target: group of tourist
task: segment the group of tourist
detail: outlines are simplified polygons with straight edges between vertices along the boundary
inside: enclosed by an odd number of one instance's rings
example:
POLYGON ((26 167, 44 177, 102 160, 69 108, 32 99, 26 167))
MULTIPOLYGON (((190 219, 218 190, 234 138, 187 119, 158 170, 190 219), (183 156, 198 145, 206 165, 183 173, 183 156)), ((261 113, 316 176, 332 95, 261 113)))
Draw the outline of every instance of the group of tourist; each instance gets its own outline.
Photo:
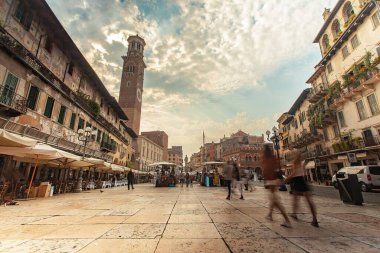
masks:
POLYGON ((182 173, 180 174, 179 179, 181 186, 182 188, 185 182, 186 183, 186 187, 189 187, 190 184, 192 188, 193 186, 193 179, 191 175, 187 172, 186 174, 182 173))
MULTIPOLYGON (((278 190, 281 185, 288 184, 292 184, 293 202, 293 213, 289 216, 296 220, 298 219, 297 214, 300 196, 304 196, 306 199, 312 214, 313 219, 311 224, 316 227, 319 227, 317 218, 315 205, 312 199, 310 189, 304 178, 304 166, 301 160, 300 154, 297 154, 293 163, 293 172, 284 181, 280 168, 280 162, 274 155, 272 150, 269 146, 265 146, 262 160, 263 176, 266 190, 267 188, 270 195, 269 214, 266 216, 267 220, 273 221, 272 215, 274 208, 278 208, 284 218, 284 222, 281 225, 288 228, 292 227, 290 220, 287 214, 278 194, 278 190)), ((226 163, 224 174, 225 179, 228 190, 227 200, 231 199, 232 188, 235 187, 239 190, 240 199, 244 200, 243 192, 245 187, 247 191, 249 185, 253 191, 253 176, 247 180, 247 173, 242 173, 242 170, 240 170, 236 161, 231 160, 226 163)))

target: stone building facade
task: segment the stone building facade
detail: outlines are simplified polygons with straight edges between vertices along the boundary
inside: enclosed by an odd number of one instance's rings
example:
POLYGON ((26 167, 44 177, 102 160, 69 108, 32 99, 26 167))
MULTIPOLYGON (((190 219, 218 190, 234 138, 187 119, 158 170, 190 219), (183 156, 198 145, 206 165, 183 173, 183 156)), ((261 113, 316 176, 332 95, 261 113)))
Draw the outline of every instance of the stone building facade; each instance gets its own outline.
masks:
POLYGON ((177 165, 178 166, 183 166, 183 153, 182 146, 172 146, 172 148, 168 149, 168 161, 177 165))
POLYGON ((168 161, 168 135, 163 131, 144 131, 146 132, 141 132, 141 135, 144 136, 148 138, 163 148, 163 154, 162 161, 168 161))
POLYGON ((148 171, 152 168, 149 167, 150 164, 163 161, 163 155, 164 151, 162 146, 159 145, 155 142, 143 135, 140 135, 137 140, 137 145, 138 149, 136 151, 136 155, 138 158, 135 164, 137 165, 136 167, 143 171, 148 171))
POLYGON ((315 67, 315 71, 307 81, 311 88, 307 99, 310 104, 308 110, 309 129, 302 134, 299 140, 303 144, 301 152, 308 166, 316 171, 315 176, 312 180, 318 181, 327 180, 340 168, 344 166, 366 164, 379 164, 380 111, 379 107, 380 85, 380 11, 375 1, 357 0, 338 0, 333 9, 325 9, 323 16, 325 22, 315 38, 314 43, 319 43, 322 59, 315 67), (314 133, 324 137, 315 139, 309 136, 314 133), (322 172, 326 168, 326 173, 322 172))
POLYGON ((100 158, 121 165, 127 165, 133 154, 131 129, 124 123, 129 119, 114 97, 110 95, 105 86, 86 60, 44 0, 21 1, 17 0, 0 1, 0 127, 12 132, 34 138, 53 146, 78 154, 83 154, 83 146, 78 139, 78 130, 91 126, 92 132, 92 137, 85 151, 88 156, 100 158))

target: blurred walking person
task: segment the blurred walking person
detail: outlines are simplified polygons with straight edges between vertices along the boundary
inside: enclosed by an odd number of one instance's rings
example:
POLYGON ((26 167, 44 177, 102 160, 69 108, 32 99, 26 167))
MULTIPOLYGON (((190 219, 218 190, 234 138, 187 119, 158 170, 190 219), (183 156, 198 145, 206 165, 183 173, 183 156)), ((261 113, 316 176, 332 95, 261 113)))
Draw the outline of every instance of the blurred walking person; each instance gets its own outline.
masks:
POLYGON ((270 201, 269 212, 266 218, 271 221, 273 221, 272 215, 274 207, 275 208, 279 209, 285 220, 282 224, 280 225, 291 229, 291 224, 284 207, 282 204, 278 195, 278 188, 280 184, 280 180, 278 177, 279 173, 279 165, 280 161, 274 156, 272 151, 269 145, 265 145, 264 150, 262 162, 263 174, 265 186, 269 191, 270 195, 270 201))
POLYGON ((228 160, 224 167, 224 177, 227 187, 228 191, 228 195, 226 199, 229 200, 231 199, 231 186, 232 182, 233 170, 232 162, 229 160, 228 160))
POLYGON ((190 176, 188 172, 187 172, 185 176, 186 184, 187 189, 189 186, 190 180, 190 176))
POLYGON ((244 185, 243 176, 242 178, 242 173, 241 173, 237 164, 235 160, 233 163, 233 179, 235 180, 235 184, 239 191, 241 197, 239 198, 243 200, 244 200, 243 194, 244 188, 243 190, 244 185))
POLYGON ((128 190, 130 190, 130 186, 131 186, 133 191, 134 188, 133 184, 134 182, 134 172, 133 174, 132 170, 130 170, 127 175, 128 185, 128 190))
POLYGON ((248 188, 250 192, 254 191, 256 189, 254 185, 254 174, 251 174, 248 179, 248 188))
POLYGON ((304 196, 306 199, 312 214, 313 219, 311 224, 316 227, 320 227, 319 226, 317 219, 316 207, 312 199, 310 188, 305 180, 304 169, 304 163, 301 162, 301 157, 298 152, 293 163, 293 170, 292 174, 287 177, 284 183, 292 182, 293 188, 293 214, 289 215, 293 218, 297 220, 297 214, 299 203, 300 196, 304 196))

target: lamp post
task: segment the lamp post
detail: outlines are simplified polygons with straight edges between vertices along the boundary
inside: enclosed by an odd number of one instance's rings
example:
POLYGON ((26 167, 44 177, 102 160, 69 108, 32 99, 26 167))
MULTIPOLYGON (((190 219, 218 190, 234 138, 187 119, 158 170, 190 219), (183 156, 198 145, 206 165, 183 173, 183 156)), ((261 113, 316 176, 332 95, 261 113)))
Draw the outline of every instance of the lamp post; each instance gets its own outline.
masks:
POLYGON ((281 129, 278 129, 274 126, 272 129, 273 133, 272 134, 270 130, 266 130, 267 140, 273 142, 274 146, 274 150, 275 149, 277 153, 277 157, 279 161, 280 171, 281 169, 281 165, 279 149, 280 149, 280 141, 283 140, 283 133, 281 129))
MULTIPOLYGON (((86 147, 89 141, 91 141, 91 137, 93 133, 91 127, 87 127, 84 129, 79 129, 78 132, 78 140, 83 143, 84 150, 83 151, 82 160, 84 160, 85 156, 86 147)), ((83 173, 82 167, 79 171, 78 179, 77 182, 75 190, 76 193, 82 192, 82 185, 83 177, 82 179, 83 173)))

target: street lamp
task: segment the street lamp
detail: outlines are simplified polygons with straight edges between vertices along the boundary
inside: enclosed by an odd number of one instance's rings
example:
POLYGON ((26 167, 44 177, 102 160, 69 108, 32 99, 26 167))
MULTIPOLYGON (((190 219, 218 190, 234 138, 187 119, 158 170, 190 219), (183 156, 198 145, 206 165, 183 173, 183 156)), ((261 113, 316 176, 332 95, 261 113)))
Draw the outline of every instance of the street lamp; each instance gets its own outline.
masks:
MULTIPOLYGON (((82 159, 83 161, 85 157, 85 152, 87 144, 91 139, 92 134, 94 134, 91 127, 87 127, 84 129, 79 129, 78 132, 78 140, 83 143, 83 147, 84 147, 82 159)), ((83 173, 82 167, 79 171, 78 179, 77 182, 75 192, 82 192, 82 185, 83 177, 82 179, 83 173)))
POLYGON ((78 140, 83 143, 84 148, 83 153, 83 160, 85 157, 85 151, 87 144, 90 140, 92 135, 93 135, 93 132, 91 127, 87 127, 84 129, 79 129, 78 132, 78 140))
POLYGON ((280 141, 283 140, 283 134, 282 129, 278 129, 274 126, 272 129, 273 133, 269 130, 266 131, 267 139, 269 141, 270 141, 274 143, 274 149, 275 149, 277 153, 277 157, 279 161, 279 165, 280 167, 279 169, 281 169, 280 153, 279 154, 280 145, 280 141), (272 136, 270 135, 272 134, 272 136))

